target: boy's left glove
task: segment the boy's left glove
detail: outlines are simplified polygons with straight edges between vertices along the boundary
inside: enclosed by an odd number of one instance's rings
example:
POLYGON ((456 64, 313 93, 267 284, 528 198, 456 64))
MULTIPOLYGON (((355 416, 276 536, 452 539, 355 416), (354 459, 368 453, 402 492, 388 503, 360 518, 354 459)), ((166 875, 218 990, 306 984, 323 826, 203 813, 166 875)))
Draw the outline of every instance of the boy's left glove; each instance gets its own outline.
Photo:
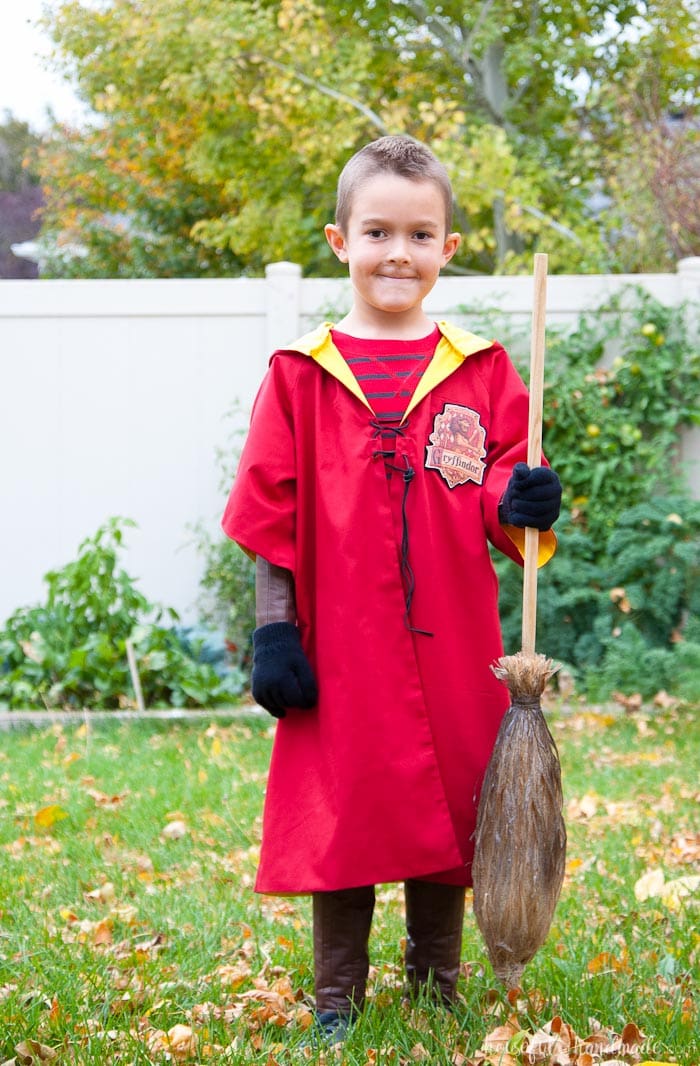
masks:
POLYGON ((257 702, 276 718, 285 718, 287 708, 311 708, 316 704, 318 697, 316 681, 310 664, 302 648, 298 628, 292 623, 284 621, 264 624, 253 631, 253 665, 251 683, 252 695, 257 702))
POLYGON ((520 462, 515 465, 499 508, 499 519, 501 523, 521 527, 531 527, 543 531, 550 529, 560 512, 562 490, 558 475, 551 469, 543 466, 530 468, 526 463, 520 462))

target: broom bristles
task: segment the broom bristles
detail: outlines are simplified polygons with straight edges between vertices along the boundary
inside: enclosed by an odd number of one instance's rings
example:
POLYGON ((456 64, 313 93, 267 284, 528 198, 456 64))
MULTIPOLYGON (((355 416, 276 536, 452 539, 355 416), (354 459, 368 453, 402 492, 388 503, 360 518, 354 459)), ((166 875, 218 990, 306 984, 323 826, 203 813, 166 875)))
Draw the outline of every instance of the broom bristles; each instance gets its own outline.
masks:
POLYGON ((513 655, 501 657, 491 668, 496 677, 507 685, 514 701, 521 699, 535 699, 541 696, 548 681, 559 670, 559 664, 541 654, 527 655, 521 651, 513 655))
POLYGON ((518 986, 525 965, 532 958, 548 934, 564 874, 566 835, 562 814, 562 794, 559 761, 556 746, 540 708, 539 697, 556 668, 544 655, 530 656, 522 653, 502 658, 493 668, 495 675, 508 684, 513 700, 502 722, 482 788, 478 814, 473 871, 475 913, 496 975, 510 988, 518 986))

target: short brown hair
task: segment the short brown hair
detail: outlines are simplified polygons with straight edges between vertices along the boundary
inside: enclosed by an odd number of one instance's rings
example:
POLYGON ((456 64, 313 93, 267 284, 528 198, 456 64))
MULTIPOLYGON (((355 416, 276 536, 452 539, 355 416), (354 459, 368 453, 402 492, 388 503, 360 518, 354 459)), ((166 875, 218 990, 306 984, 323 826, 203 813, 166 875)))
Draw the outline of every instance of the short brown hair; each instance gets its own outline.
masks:
POLYGON ((438 186, 443 196, 445 207, 446 233, 451 230, 453 197, 451 183, 445 167, 425 145, 407 136, 396 135, 382 137, 366 145, 351 157, 342 170, 338 181, 335 222, 341 231, 346 231, 351 209, 353 193, 363 182, 379 173, 392 173, 416 181, 432 181, 438 186))

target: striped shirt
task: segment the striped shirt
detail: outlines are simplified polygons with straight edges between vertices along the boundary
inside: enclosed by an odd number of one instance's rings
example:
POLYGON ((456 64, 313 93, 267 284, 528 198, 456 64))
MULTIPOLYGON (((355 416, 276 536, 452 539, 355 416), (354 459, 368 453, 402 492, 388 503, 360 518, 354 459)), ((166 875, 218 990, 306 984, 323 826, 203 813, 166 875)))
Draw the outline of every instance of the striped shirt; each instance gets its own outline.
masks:
POLYGON ((437 325, 428 336, 414 340, 377 339, 357 338, 336 330, 332 330, 332 339, 353 373, 378 420, 399 423, 421 377, 432 357, 440 337, 437 325))

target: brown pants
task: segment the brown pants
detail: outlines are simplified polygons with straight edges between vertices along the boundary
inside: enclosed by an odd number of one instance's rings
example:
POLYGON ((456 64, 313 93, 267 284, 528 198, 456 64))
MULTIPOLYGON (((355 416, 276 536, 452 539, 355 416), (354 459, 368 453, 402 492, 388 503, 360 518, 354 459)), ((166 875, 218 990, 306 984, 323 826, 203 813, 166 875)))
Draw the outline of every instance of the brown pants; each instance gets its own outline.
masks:
MULTIPOLYGON (((368 945, 375 900, 374 886, 313 894, 313 932, 316 1004, 318 1012, 333 1011, 348 1013, 361 1010, 364 1002, 369 965, 368 945)), ((405 961, 408 985, 412 993, 430 985, 442 1000, 449 1004, 455 999, 460 960, 465 899, 464 887, 414 880, 405 882, 406 920, 407 931, 405 961)))

